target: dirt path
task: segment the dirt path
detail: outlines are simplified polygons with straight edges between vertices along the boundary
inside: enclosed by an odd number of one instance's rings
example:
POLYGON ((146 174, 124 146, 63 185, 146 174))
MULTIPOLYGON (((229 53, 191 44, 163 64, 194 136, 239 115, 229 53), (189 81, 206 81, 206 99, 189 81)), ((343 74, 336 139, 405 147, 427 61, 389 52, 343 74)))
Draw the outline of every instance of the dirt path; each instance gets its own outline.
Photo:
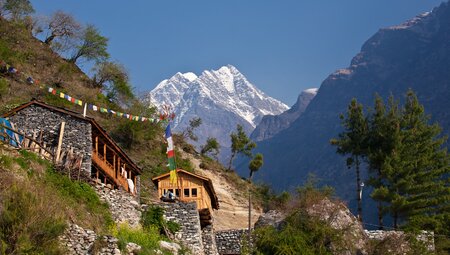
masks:
MULTIPOLYGON (((226 179, 221 172, 217 172, 212 170, 204 170, 199 167, 200 160, 191 156, 189 156, 195 168, 196 173, 197 173, 211 179, 219 201, 219 210, 214 210, 213 214, 214 220, 213 226, 215 231, 221 230, 238 229, 248 228, 248 199, 247 192, 238 193, 238 189, 234 188, 226 179)), ((252 209, 252 223, 253 225, 261 214, 261 210, 257 209, 252 209)))

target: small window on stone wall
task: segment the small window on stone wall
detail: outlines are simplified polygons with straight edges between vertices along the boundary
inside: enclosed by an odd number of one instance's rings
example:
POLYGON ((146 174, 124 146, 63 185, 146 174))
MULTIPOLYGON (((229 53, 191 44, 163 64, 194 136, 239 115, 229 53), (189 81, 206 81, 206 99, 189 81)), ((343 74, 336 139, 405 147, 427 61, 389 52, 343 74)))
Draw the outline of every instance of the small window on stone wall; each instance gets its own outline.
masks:
POLYGON ((197 189, 195 188, 193 188, 191 192, 192 192, 191 195, 192 193, 192 197, 197 197, 197 189))
POLYGON ((184 189, 184 196, 186 197, 190 197, 190 194, 189 189, 184 189))

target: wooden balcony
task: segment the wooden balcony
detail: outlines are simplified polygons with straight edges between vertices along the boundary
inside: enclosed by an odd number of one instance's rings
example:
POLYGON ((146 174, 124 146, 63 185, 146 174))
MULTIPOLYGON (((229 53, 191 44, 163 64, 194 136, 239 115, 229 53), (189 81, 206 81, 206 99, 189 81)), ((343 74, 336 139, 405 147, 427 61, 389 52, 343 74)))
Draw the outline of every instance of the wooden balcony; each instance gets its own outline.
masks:
POLYGON ((96 166, 102 170, 104 174, 106 174, 109 178, 109 179, 113 181, 117 187, 123 187, 124 190, 128 191, 129 189, 127 179, 116 172, 113 165, 110 163, 101 155, 95 150, 93 150, 92 155, 92 161, 96 166))

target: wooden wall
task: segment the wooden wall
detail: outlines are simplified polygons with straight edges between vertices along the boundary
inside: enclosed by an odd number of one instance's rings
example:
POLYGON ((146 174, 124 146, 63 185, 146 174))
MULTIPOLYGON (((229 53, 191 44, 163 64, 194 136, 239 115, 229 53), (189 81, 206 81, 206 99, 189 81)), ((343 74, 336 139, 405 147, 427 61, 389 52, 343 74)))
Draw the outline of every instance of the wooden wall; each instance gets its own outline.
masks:
POLYGON ((198 209, 204 209, 208 208, 212 213, 211 199, 208 193, 203 184, 203 180, 197 178, 183 173, 178 173, 178 184, 171 184, 169 175, 159 180, 158 187, 158 193, 160 197, 167 191, 170 189, 173 193, 177 195, 177 198, 181 201, 187 202, 196 201, 198 209), (197 192, 197 194, 193 194, 193 190, 197 192))

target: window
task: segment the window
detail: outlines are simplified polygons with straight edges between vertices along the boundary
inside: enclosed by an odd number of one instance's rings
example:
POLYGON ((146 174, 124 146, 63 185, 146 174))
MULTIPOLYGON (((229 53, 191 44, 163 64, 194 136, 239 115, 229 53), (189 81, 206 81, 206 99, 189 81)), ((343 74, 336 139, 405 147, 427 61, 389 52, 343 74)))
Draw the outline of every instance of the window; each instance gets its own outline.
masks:
POLYGON ((179 197, 180 195, 180 189, 176 189, 175 192, 176 197, 179 197))
POLYGON ((173 192, 173 189, 169 189, 168 191, 173 194, 174 190, 173 192))
POLYGON ((192 196, 193 197, 197 197, 197 189, 195 188, 193 188, 191 192, 192 196))
POLYGON ((190 197, 190 194, 189 189, 184 189, 184 196, 186 197, 190 197))

